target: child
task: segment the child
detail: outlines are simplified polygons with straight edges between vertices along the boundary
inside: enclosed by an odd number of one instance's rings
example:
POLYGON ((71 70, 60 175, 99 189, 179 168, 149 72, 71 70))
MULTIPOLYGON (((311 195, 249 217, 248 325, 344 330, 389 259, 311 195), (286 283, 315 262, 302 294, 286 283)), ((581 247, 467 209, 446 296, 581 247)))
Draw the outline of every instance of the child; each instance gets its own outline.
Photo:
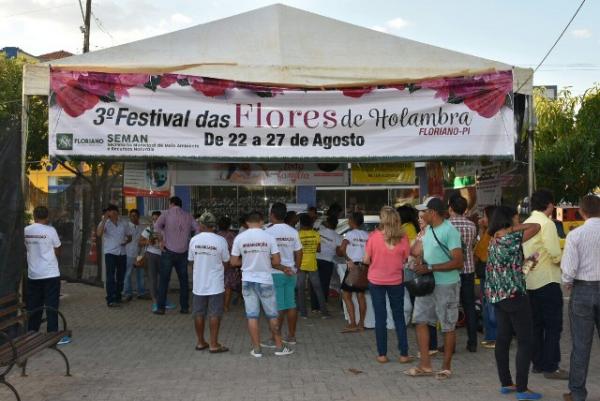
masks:
MULTIPOLYGON (((308 214, 302 214, 299 219, 300 225, 299 235, 303 250, 302 261, 298 275, 298 280, 297 284, 298 292, 298 304, 301 318, 307 318, 306 295, 306 277, 310 280, 313 288, 320 289, 321 285, 320 278, 317 269, 317 262, 316 255, 320 250, 320 235, 313 227, 313 221, 308 214)), ((323 292, 317 290, 316 293, 322 318, 327 318, 330 316, 328 312, 323 292)))

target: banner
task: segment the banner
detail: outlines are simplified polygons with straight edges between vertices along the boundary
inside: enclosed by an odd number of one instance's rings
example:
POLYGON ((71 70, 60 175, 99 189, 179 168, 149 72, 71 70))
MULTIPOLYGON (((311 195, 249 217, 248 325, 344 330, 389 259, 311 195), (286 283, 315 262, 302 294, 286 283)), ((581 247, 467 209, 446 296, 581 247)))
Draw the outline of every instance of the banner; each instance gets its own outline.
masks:
POLYGON ((268 164, 238 163, 201 164, 195 163, 176 163, 176 185, 208 185, 219 186, 242 185, 283 186, 302 185, 339 186, 348 184, 348 174, 344 163, 272 163, 268 164))
POLYGON ((170 185, 169 169, 167 163, 161 162, 147 163, 139 162, 133 163, 124 163, 123 196, 165 197, 171 196, 170 185))
POLYGON ((191 158, 220 161, 295 159, 328 160, 407 160, 489 156, 513 158, 515 136, 512 106, 512 73, 508 71, 475 76, 431 80, 405 85, 346 89, 316 90, 270 87, 185 75, 120 74, 51 70, 49 153, 61 157, 77 156, 117 158, 191 158))
POLYGON ((352 185, 369 184, 414 184, 416 179, 414 163, 352 163, 352 185))

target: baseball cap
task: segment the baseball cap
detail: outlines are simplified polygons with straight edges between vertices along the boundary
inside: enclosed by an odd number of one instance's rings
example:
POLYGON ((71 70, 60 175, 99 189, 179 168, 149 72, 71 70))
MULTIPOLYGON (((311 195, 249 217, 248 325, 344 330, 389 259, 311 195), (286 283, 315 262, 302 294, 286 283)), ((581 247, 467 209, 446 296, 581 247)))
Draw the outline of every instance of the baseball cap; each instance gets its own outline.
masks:
POLYGON ((201 224, 208 226, 212 226, 216 225, 217 221, 215 216, 211 213, 209 212, 205 212, 199 217, 198 222, 201 224))
POLYGON ((429 197, 425 199, 425 200, 422 204, 416 205, 415 208, 420 211, 424 211, 430 209, 430 210, 434 210, 441 213, 445 211, 446 210, 446 206, 444 202, 440 199, 436 197, 429 197))

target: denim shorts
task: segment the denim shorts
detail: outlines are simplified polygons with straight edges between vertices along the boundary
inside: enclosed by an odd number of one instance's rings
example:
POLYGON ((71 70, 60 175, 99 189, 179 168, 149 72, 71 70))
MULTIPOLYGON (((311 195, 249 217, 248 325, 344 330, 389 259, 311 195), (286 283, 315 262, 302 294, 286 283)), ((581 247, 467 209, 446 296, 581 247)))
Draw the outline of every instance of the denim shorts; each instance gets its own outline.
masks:
POLYGON ((454 331, 458 318, 458 314, 460 295, 460 282, 453 284, 436 284, 433 293, 429 295, 421 297, 416 297, 414 305, 415 324, 428 324, 434 326, 439 322, 441 326, 441 331, 445 333, 454 331))
POLYGON ((261 303, 267 318, 272 319, 278 317, 277 305, 274 287, 272 284, 267 284, 244 281, 242 283, 242 294, 244 298, 246 317, 249 319, 258 319, 260 314, 260 309, 261 303))
POLYGON ((296 308, 296 297, 295 293, 297 278, 295 275, 291 276, 284 274, 273 274, 273 279, 274 283, 277 306, 278 310, 281 311, 296 308))

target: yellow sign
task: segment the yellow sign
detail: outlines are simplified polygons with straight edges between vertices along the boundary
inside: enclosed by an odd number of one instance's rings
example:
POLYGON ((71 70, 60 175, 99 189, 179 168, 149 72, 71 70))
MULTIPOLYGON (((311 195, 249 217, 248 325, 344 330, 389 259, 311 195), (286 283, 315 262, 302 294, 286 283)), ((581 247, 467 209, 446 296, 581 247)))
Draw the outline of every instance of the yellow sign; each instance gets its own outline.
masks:
POLYGON ((416 179, 414 163, 352 163, 352 184, 414 184, 416 179))

